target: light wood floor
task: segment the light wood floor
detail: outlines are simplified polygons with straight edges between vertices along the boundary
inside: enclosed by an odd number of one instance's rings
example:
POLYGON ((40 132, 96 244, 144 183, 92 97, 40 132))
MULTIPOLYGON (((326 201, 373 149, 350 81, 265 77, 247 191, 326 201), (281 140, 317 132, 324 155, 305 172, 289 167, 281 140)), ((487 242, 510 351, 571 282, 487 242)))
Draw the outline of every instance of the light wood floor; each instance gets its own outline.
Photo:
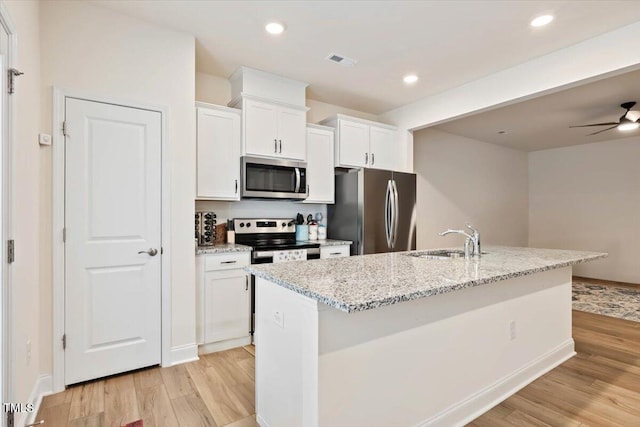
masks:
POLYGON ((166 368, 151 368, 70 387, 63 392, 44 398, 36 420, 44 419, 47 427, 83 427, 120 426, 143 418, 144 427, 165 426, 196 427, 200 426, 223 427, 256 427, 254 401, 254 349, 250 346, 201 356, 199 361, 166 368))
MULTIPOLYGON (((61 393, 46 397, 43 402, 37 420, 45 419, 47 426, 118 426, 142 418, 145 427, 160 426, 205 426, 254 427, 254 366, 253 347, 247 347, 202 356, 199 361, 167 368, 153 368, 72 387, 61 393)), ((529 385, 474 421, 468 426, 611 426, 640 427, 640 323, 582 312, 573 311, 573 335, 576 342, 576 356, 529 385)))

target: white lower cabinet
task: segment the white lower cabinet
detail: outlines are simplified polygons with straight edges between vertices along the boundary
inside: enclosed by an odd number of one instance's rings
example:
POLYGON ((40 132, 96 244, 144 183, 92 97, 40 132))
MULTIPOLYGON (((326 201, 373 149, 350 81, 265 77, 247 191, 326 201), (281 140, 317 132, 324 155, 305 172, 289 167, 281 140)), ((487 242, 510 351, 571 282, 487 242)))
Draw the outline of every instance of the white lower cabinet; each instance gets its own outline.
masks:
POLYGON ((339 246, 325 246, 320 248, 320 259, 333 258, 346 257, 350 257, 350 245, 341 245, 339 246))
POLYGON ((201 353, 221 350, 251 343, 250 328, 251 306, 250 275, 244 271, 243 267, 250 264, 250 252, 237 252, 235 253, 209 254, 198 255, 198 327, 197 333, 201 353))

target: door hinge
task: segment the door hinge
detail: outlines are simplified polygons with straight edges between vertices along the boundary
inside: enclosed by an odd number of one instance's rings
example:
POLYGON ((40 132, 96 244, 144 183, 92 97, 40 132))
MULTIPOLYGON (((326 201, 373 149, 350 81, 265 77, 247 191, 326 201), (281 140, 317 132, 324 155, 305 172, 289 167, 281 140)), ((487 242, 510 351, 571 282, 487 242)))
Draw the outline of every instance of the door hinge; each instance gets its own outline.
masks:
POLYGON ((13 94, 15 90, 15 83, 14 81, 15 77, 25 74, 14 68, 11 68, 7 70, 8 74, 8 92, 9 94, 13 94))
POLYGON ((63 243, 66 243, 66 227, 64 227, 62 231, 62 237, 63 243))
POLYGON ((66 334, 67 333, 63 334, 62 338, 61 342, 62 340, 62 346, 63 350, 66 350, 66 334))
POLYGON ((66 121, 63 121, 62 126, 62 132, 65 137, 69 136, 68 133, 67 129, 67 125, 66 121))
POLYGON ((12 411, 7 411, 7 427, 14 427, 14 412, 12 411))
POLYGON ((164 251, 163 248, 164 247, 161 247, 160 252, 161 256, 162 255, 164 251))
POLYGON ((8 240, 7 243, 7 263, 12 264, 15 260, 15 244, 14 240, 8 240))

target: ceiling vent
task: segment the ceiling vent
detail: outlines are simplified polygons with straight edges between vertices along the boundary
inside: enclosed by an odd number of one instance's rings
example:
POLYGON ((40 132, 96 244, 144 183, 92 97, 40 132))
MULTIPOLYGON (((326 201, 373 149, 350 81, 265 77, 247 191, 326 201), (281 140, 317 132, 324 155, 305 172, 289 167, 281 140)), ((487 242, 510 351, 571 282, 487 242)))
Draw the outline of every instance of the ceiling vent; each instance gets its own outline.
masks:
POLYGON ((344 66, 351 66, 356 65, 357 61, 353 59, 345 57, 345 56, 334 53, 332 53, 325 58, 328 60, 337 63, 344 66))

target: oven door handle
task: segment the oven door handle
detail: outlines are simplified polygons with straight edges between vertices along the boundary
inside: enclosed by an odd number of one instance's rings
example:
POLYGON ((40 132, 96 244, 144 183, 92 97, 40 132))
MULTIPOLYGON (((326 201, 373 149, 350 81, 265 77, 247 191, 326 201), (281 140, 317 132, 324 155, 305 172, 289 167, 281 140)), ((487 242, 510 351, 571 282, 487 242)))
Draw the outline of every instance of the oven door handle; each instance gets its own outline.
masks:
POLYGON ((256 259, 272 258, 274 253, 273 251, 254 251, 253 254, 253 258, 256 259))
POLYGON ((301 182, 301 177, 300 168, 296 167, 295 169, 296 181, 294 193, 299 193, 301 182))

